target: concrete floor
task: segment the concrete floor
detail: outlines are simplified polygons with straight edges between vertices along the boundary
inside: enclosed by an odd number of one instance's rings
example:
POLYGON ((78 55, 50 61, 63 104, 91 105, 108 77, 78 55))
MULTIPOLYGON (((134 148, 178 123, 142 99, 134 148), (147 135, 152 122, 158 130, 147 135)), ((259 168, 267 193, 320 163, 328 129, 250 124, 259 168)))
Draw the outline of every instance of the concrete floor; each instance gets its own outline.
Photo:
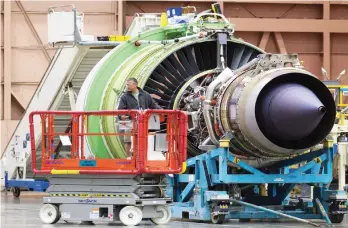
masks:
MULTIPOLYGON (((42 224, 39 218, 39 210, 42 204, 42 198, 45 194, 26 192, 22 192, 20 198, 14 198, 10 192, 6 197, 2 191, 1 196, 1 228, 32 227, 52 228, 55 227, 75 227, 79 228, 92 226, 88 226, 76 224, 68 224, 63 221, 60 221, 56 224, 52 225, 42 224)), ((248 228, 271 227, 273 228, 296 227, 313 227, 313 226, 300 223, 288 222, 284 221, 264 222, 240 223, 236 220, 227 221, 222 225, 213 225, 208 223, 192 222, 186 222, 175 220, 164 226, 158 226, 156 227, 181 228, 188 228, 197 226, 201 227, 230 227, 235 228, 239 227, 248 228)), ((98 223, 96 227, 124 227, 119 223, 112 224, 102 223, 98 223)), ((348 220, 347 216, 342 224, 336 224, 335 227, 348 227, 348 220)), ((139 227, 150 227, 154 226, 150 221, 144 221, 139 227)), ((316 223, 324 225, 323 221, 315 221, 316 223)))

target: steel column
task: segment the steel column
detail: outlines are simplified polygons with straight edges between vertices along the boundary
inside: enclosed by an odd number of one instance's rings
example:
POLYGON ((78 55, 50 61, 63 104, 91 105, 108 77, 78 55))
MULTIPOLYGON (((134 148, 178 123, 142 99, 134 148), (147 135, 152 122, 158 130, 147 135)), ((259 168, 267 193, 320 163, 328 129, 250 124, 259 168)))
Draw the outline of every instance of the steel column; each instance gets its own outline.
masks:
MULTIPOLYGON (((326 70, 328 73, 329 78, 331 78, 331 72, 332 74, 331 68, 331 64, 330 59, 331 61, 331 57, 330 42, 331 44, 330 37, 330 33, 328 32, 324 32, 323 35, 323 57, 322 62, 323 60, 323 66, 326 70)), ((324 2, 323 5, 323 19, 326 20, 330 20, 330 2, 324 2)))
MULTIPOLYGON (((0 89, 0 101, 2 101, 3 100, 2 95, 3 97, 2 87, 1 85, 3 85, 2 78, 3 78, 2 71, 3 64, 2 60, 3 56, 2 57, 2 52, 0 49, 0 83, 1 81, 0 89)), ((4 106, 2 107, 0 103, 0 121, 2 118, 2 110, 4 110, 4 106)), ((0 14, 0 25, 2 25, 2 18, 0 14)), ((0 128, 2 127, 1 124, 1 120, 0 123, 0 128)), ((2 9, 2 7, 0 7, 1 11, 2 9)), ((1 4, 1 0, 0 2, 1 4)), ((2 138, 2 135, 1 136, 2 138)), ((2 154, 2 151, 1 152, 2 154)))
POLYGON ((11 73, 12 75, 11 68, 11 35, 11 5, 12 1, 4 1, 4 107, 3 105, 4 111, 4 120, 9 121, 7 120, 11 120, 11 73))
POLYGON ((125 8, 126 0, 118 0, 118 26, 117 30, 119 35, 123 35, 124 31, 125 23, 125 8))
POLYGON ((323 3, 323 19, 326 20, 330 20, 330 2, 326 1, 323 3))
POLYGON ((112 5, 113 3, 113 11, 114 21, 113 34, 117 34, 117 30, 118 24, 117 25, 118 17, 118 13, 117 15, 118 9, 118 0, 113 0, 112 5))
POLYGON ((330 56, 331 56, 330 51, 331 51, 330 44, 330 32, 327 31, 323 33, 323 66, 326 70, 328 73, 329 80, 330 79, 332 79, 331 71, 331 67, 330 56))

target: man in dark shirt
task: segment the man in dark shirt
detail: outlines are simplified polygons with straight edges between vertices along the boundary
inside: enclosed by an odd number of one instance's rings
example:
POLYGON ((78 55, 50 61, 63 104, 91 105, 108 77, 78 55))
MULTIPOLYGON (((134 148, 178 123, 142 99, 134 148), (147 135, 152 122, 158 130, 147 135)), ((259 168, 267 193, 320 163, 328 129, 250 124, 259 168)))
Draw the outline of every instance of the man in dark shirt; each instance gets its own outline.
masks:
MULTIPOLYGON (((126 83, 127 91, 127 92, 122 95, 118 106, 118 110, 131 109, 145 110, 146 109, 162 109, 154 100, 151 96, 150 94, 138 87, 138 83, 137 79, 133 78, 129 78, 126 83)), ((125 136, 124 138, 126 153, 128 157, 130 155, 129 154, 131 146, 131 136, 125 136)), ((123 120, 127 120, 129 116, 125 115, 122 115, 121 118, 123 120)), ((126 133, 128 133, 132 132, 132 130, 128 131, 127 129, 126 133)))

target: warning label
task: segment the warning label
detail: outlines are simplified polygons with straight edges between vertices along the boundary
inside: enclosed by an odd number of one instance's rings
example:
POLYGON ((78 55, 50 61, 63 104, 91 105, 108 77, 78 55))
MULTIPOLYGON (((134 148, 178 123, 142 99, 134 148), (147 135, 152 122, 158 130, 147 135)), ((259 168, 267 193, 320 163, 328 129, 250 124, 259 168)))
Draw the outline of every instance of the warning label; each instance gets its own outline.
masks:
POLYGON ((61 214, 61 218, 65 219, 69 219, 71 217, 70 212, 62 212, 61 214))
POLYGON ((99 219, 99 208, 93 208, 91 213, 90 211, 90 219, 99 219))

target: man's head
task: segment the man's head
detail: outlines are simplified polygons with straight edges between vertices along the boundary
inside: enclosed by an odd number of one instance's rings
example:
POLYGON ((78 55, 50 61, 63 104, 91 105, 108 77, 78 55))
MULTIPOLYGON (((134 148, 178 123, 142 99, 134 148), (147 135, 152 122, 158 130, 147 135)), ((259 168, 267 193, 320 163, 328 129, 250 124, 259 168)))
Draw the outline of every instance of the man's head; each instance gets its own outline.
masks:
POLYGON ((138 82, 136 78, 129 78, 128 80, 127 78, 126 84, 127 90, 133 92, 135 92, 137 89, 138 82))

